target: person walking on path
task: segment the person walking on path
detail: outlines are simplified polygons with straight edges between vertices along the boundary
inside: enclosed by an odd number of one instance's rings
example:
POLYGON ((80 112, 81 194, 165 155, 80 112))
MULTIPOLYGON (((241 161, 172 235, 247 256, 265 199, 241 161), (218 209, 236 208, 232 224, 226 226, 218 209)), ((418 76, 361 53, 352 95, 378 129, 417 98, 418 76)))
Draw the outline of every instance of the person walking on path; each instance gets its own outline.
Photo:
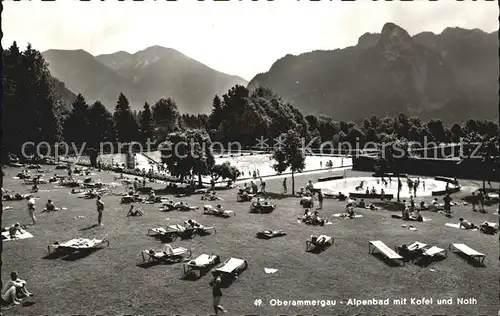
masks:
POLYGON ((283 190, 284 194, 287 194, 287 183, 286 178, 284 178, 283 183, 283 190))
POLYGON ((218 274, 214 276, 214 278, 211 283, 213 296, 213 307, 216 315, 217 315, 219 311, 225 313, 228 311, 220 305, 220 301, 222 297, 222 290, 221 292, 222 280, 220 274, 218 274))
POLYGON ((102 221, 102 216, 104 208, 104 204, 102 200, 101 201, 101 196, 97 196, 96 204, 97 208, 98 216, 98 225, 103 226, 102 221))

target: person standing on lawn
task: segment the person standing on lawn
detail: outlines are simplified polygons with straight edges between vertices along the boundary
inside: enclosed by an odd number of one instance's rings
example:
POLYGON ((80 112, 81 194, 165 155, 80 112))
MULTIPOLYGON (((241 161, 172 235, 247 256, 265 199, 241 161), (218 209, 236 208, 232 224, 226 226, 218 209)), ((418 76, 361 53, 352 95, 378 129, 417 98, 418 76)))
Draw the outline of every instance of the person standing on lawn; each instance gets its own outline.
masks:
POLYGON ((324 197, 322 192, 320 189, 318 192, 318 196, 319 208, 317 208, 321 210, 323 207, 323 201, 324 197))
POLYGON ((103 226, 102 221, 102 215, 104 208, 104 204, 102 200, 101 201, 101 196, 97 196, 96 204, 97 208, 98 216, 98 225, 103 226))
POLYGON ((283 183, 283 189, 285 195, 287 192, 287 183, 286 178, 284 178, 283 183))

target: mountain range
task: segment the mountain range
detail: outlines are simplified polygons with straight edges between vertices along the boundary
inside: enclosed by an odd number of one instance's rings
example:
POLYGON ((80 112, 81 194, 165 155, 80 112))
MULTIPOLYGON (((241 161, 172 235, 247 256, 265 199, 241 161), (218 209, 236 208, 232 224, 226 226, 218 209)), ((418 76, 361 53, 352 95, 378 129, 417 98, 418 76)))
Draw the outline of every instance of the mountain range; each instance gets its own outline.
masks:
POLYGON ((51 74, 56 78, 65 83, 67 89, 75 93, 82 93, 89 103, 99 100, 113 112, 119 93, 123 93, 129 99, 132 109, 141 109, 145 102, 153 104, 164 96, 174 99, 183 113, 208 113, 212 108, 212 101, 215 95, 226 93, 228 89, 237 84, 245 86, 248 82, 241 78, 219 72, 173 49, 159 46, 154 46, 133 54, 121 51, 115 53, 95 56, 83 50, 49 50, 42 53, 48 63, 51 74))
POLYGON ((386 23, 380 33, 366 33, 359 38, 357 45, 342 49, 309 52, 297 56, 288 55, 276 61, 267 72, 256 75, 247 86, 251 89, 259 86, 270 88, 285 100, 295 105, 305 113, 329 115, 336 120, 349 120, 358 121, 370 115, 386 116, 401 113, 418 116, 422 119, 439 118, 446 122, 461 121, 472 117, 476 119, 491 119, 498 116, 498 89, 499 67, 498 32, 487 33, 477 29, 446 28, 441 34, 426 32, 410 36, 407 31, 393 23, 386 23))

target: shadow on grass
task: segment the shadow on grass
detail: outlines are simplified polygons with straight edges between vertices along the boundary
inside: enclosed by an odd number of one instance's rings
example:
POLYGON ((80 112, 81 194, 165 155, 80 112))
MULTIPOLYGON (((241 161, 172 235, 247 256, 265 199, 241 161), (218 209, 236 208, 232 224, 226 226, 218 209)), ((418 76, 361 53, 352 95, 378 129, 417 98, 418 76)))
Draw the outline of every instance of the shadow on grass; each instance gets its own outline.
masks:
POLYGON ((100 248, 90 248, 92 249, 87 249, 69 253, 67 256, 62 259, 62 260, 69 261, 76 261, 84 258, 102 249, 100 248))
POLYGON ((266 193, 265 197, 275 200, 280 200, 288 198, 298 198, 290 195, 279 193, 269 192, 267 193, 266 193))
POLYGON ((90 248, 92 249, 70 250, 71 249, 65 250, 57 250, 49 254, 42 258, 43 259, 49 260, 60 259, 67 261, 76 261, 80 259, 84 258, 99 250, 101 250, 101 248, 90 248))
POLYGON ((153 261, 148 261, 137 264, 135 265, 140 268, 147 269, 155 266, 162 265, 168 265, 168 266, 176 264, 182 262, 182 260, 176 261, 177 260, 173 260, 167 261, 169 260, 160 261, 157 260, 153 261))
POLYGON ((401 266, 401 264, 395 260, 392 260, 383 255, 383 254, 376 252, 377 253, 372 253, 372 257, 373 256, 381 261, 387 265, 391 267, 396 267, 401 266))
POLYGON ((319 254, 329 249, 332 245, 327 245, 329 246, 317 246, 310 249, 306 251, 306 252, 314 254, 319 254))
POLYGON ((94 224, 92 225, 81 229, 78 231, 84 231, 92 229, 96 227, 100 227, 100 225, 98 224, 94 224))
POLYGON ((442 261, 448 257, 442 256, 436 256, 432 258, 427 257, 423 257, 417 258, 414 262, 414 264, 420 267, 427 267, 434 263, 436 263, 442 261))
POLYGON ((202 278, 207 274, 208 274, 209 270, 202 270, 197 273, 194 271, 192 271, 185 275, 181 277, 182 280, 195 282, 196 281, 200 280, 202 278))
POLYGON ((26 302, 22 303, 23 308, 24 307, 28 307, 31 306, 35 304, 35 302, 31 301, 30 302, 26 302))
POLYGON ((461 258, 469 264, 475 267, 480 268, 484 268, 486 267, 484 263, 480 263, 480 262, 470 257, 463 253, 459 252, 453 252, 455 255, 461 258))

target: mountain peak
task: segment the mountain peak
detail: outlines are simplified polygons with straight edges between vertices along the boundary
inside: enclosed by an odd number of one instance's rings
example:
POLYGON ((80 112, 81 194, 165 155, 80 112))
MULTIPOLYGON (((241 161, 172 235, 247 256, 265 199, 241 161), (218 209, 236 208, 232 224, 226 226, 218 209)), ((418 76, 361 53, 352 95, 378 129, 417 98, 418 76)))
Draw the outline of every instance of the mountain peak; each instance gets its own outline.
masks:
POLYGON ((383 26, 378 43, 378 45, 391 49, 391 48, 399 50, 406 50, 410 49, 413 45, 413 41, 411 37, 406 30, 395 24, 390 21, 383 26))

